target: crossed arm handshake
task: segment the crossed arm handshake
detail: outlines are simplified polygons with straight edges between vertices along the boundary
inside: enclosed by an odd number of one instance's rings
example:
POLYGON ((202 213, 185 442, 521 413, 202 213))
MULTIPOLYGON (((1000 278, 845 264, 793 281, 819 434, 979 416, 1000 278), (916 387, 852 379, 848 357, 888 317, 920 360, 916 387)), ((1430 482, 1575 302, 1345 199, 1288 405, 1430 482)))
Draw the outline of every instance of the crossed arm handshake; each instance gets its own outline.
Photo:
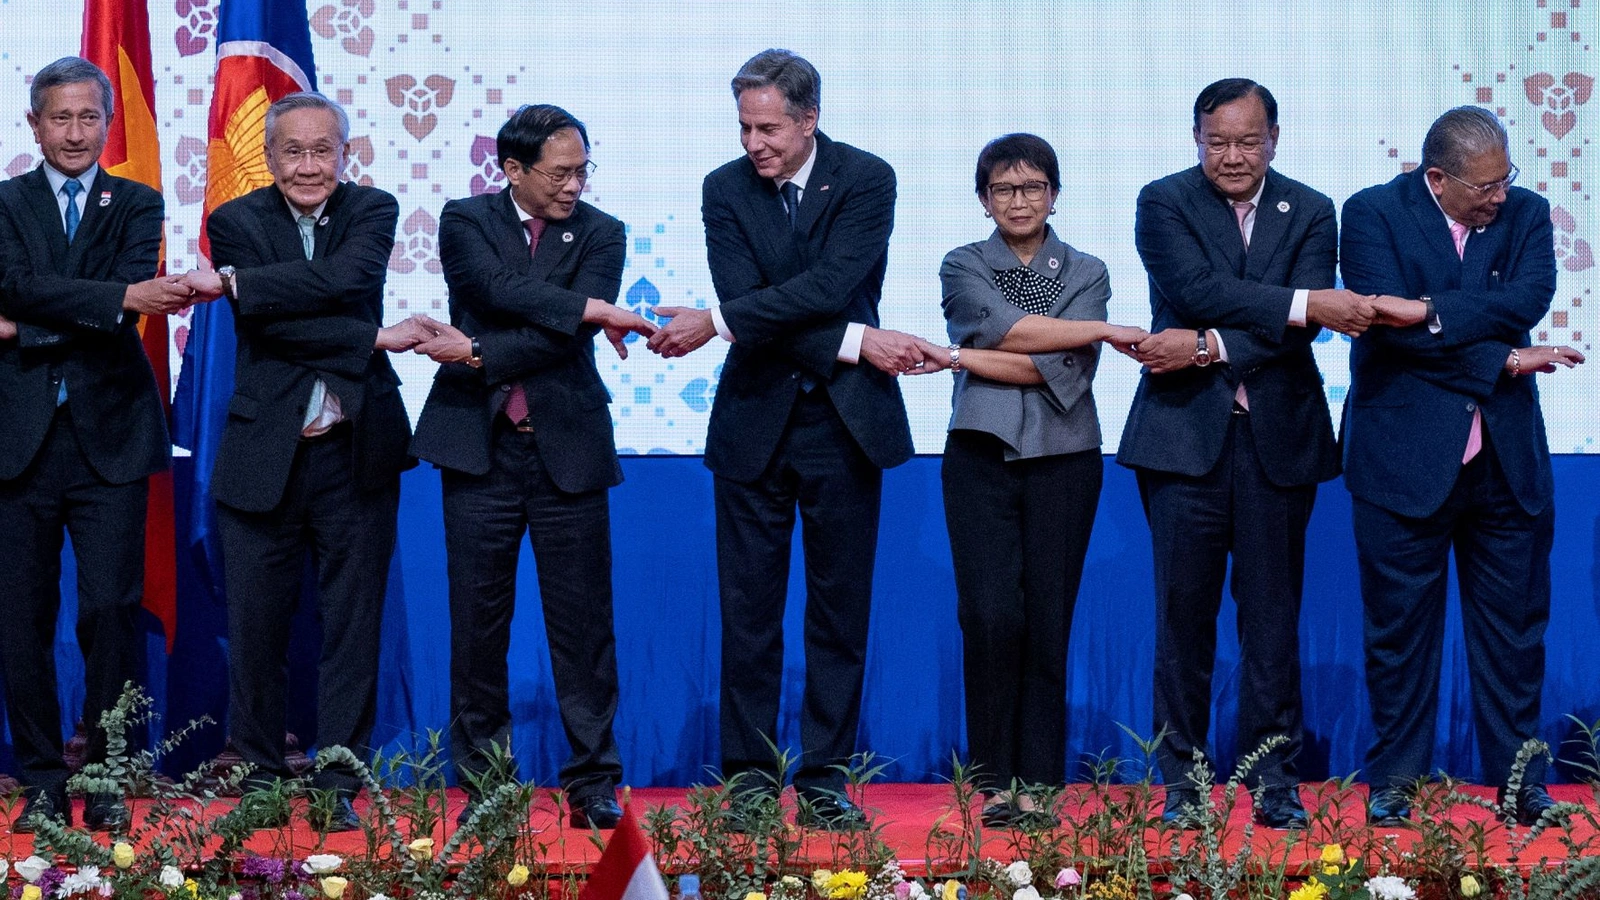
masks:
MULTIPOLYGON (((217 281, 214 273, 193 270, 181 275, 165 275, 130 284, 125 289, 122 304, 122 310, 146 315, 162 315, 175 314, 199 303, 212 301, 221 295, 220 281, 212 288, 206 280, 217 281)), ((0 315, 0 340, 8 340, 18 336, 18 324, 12 320, 0 315)))

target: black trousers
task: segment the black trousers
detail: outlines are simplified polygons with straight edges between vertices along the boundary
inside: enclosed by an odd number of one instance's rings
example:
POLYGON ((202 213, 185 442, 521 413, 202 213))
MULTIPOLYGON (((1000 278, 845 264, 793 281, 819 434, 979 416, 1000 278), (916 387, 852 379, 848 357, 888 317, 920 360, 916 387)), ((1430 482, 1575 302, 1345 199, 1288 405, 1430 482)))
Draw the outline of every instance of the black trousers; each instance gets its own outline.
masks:
POLYGON ((104 761, 106 741, 99 724, 102 713, 114 705, 127 681, 137 679, 140 666, 140 609, 143 591, 145 521, 148 499, 148 478, 120 485, 101 481, 82 451, 68 410, 57 410, 38 456, 18 478, 0 482, 0 532, 6 544, 11 587, 0 592, 0 661, 4 670, 7 713, 20 780, 30 794, 61 787, 69 775, 63 760, 63 732, 58 700, 54 644, 60 604, 61 556, 65 533, 71 536, 77 564, 77 640, 85 661, 84 720, 90 731, 88 761, 104 761))
MULTIPOLYGON (((1431 773, 1438 700, 1449 556, 1455 551, 1475 726, 1486 784, 1504 784, 1522 743, 1538 735, 1545 657, 1544 635, 1550 612, 1554 508, 1532 515, 1526 514, 1510 490, 1486 433, 1482 452, 1464 466, 1453 489, 1440 509, 1426 518, 1406 518, 1355 498, 1353 516, 1365 614, 1366 675, 1376 733, 1364 773, 1373 787, 1400 786, 1431 773)), ((1546 765, 1536 757, 1525 773, 1524 784, 1542 784, 1546 765)))
MULTIPOLYGON (((1280 735, 1287 740, 1249 773, 1249 784, 1275 786, 1298 782, 1294 761, 1304 740, 1298 627, 1304 574, 1305 537, 1317 486, 1278 487, 1268 480, 1259 462, 1248 414, 1235 413, 1218 464, 1200 478, 1141 469, 1136 473, 1152 535, 1156 604, 1154 728, 1169 732, 1156 753, 1167 786, 1186 786, 1194 749, 1204 750, 1210 722, 1217 621, 1230 555, 1232 559, 1231 591, 1237 605, 1236 628, 1241 647, 1237 729, 1239 755, 1253 752, 1267 739, 1280 735)), ((1232 773, 1217 772, 1219 782, 1232 773)))
POLYGON ((511 739, 507 655, 510 646, 518 557, 525 532, 533 549, 558 705, 571 754, 559 770, 562 787, 575 799, 611 794, 623 775, 613 727, 619 692, 613 623, 611 538, 607 489, 571 494, 560 491, 548 476, 531 433, 518 432, 503 416, 496 416, 490 472, 480 477, 442 469, 444 519, 450 588, 452 753, 464 787, 471 789, 469 774, 483 775, 488 754, 497 746, 508 749, 511 739))
POLYGON ((854 752, 860 712, 883 473, 867 459, 836 412, 824 389, 800 394, 767 471, 748 485, 717 476, 714 487, 722 625, 721 742, 724 775, 754 772, 777 776, 768 740, 776 741, 783 658, 783 621, 796 508, 800 517, 807 593, 804 632, 806 680, 800 718, 802 753, 794 781, 797 790, 810 794, 843 791, 844 779, 831 765, 847 763, 854 752))
MULTIPOLYGON (((256 780, 290 777, 284 757, 288 649, 293 613, 299 604, 308 554, 316 571, 316 602, 323 630, 318 670, 316 745, 341 745, 365 759, 375 714, 382 609, 395 540, 399 482, 373 493, 356 490, 349 427, 338 427, 330 435, 299 442, 282 503, 267 513, 244 512, 218 504, 217 516, 224 557, 229 639, 229 732, 236 750, 256 768, 256 780)), ((313 776, 314 787, 353 793, 361 787, 353 772, 329 767, 313 776)))
POLYGON ((1103 462, 1099 450, 1006 462, 1004 441, 985 433, 957 429, 948 435, 942 466, 944 502, 958 597, 958 618, 962 630, 968 754, 976 769, 975 782, 988 791, 1009 789, 1013 782, 1056 785, 1065 782, 1066 724, 1066 661, 1072 618, 1103 479, 1103 462))

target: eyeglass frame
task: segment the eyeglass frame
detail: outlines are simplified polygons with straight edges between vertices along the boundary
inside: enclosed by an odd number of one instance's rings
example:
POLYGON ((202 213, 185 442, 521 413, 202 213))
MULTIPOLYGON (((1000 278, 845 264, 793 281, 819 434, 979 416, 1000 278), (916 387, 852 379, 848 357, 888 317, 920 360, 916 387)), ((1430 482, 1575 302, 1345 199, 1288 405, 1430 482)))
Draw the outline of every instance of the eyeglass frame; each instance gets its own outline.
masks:
POLYGON ((332 164, 345 149, 341 146, 322 148, 281 148, 272 150, 272 154, 291 168, 299 166, 303 161, 308 159, 319 166, 326 166, 332 164))
POLYGON ((1249 157, 1255 157, 1264 153, 1267 147, 1273 140, 1271 136, 1262 137, 1258 136, 1247 139, 1224 141, 1201 140, 1197 137, 1197 142, 1207 155, 1218 157, 1224 156, 1230 148, 1235 148, 1243 155, 1249 157))
POLYGON ((1443 174, 1471 190, 1482 196, 1491 196, 1498 191, 1507 190, 1513 185, 1520 173, 1520 168, 1512 162, 1509 172, 1504 178, 1481 185, 1475 185, 1439 167, 1435 167, 1443 174))
POLYGON ((537 173, 545 177, 553 188, 559 188, 563 187, 576 176, 580 185, 586 184, 593 175, 597 167, 596 163, 591 160, 586 160, 582 167, 574 169, 563 175, 547 172, 528 164, 523 164, 526 170, 537 173))
POLYGON ((993 182, 985 185, 985 194, 992 203, 1007 203, 1013 200, 1017 192, 1021 192, 1025 200, 1029 202, 1036 202, 1045 198, 1052 187, 1048 181, 1030 180, 1018 185, 1005 182, 993 182), (995 189, 1004 189, 1007 196, 1002 197, 996 196, 995 189), (1037 196, 1029 196, 1030 188, 1037 192, 1037 196))

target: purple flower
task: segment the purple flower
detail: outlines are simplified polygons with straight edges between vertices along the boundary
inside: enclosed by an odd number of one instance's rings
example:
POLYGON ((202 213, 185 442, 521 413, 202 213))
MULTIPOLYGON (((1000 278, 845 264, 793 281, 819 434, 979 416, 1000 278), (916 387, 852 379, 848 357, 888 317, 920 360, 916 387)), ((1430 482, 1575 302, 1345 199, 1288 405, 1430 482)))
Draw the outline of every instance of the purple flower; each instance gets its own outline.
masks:
POLYGON ((254 878, 273 884, 282 883, 288 868, 287 863, 279 859, 267 857, 252 856, 245 859, 242 866, 242 874, 247 877, 254 878))

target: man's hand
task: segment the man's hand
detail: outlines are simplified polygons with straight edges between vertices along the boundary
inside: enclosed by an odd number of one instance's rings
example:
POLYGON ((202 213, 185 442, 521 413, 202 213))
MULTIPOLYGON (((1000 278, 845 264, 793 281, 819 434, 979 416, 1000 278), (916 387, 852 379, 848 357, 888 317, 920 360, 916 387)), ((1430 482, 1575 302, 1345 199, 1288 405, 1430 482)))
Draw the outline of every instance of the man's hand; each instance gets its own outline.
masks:
POLYGON ((214 271, 193 269, 179 278, 179 283, 186 285, 200 295, 197 299, 209 301, 216 299, 223 295, 223 287, 221 279, 214 271))
POLYGON ((1397 327, 1405 327, 1422 323, 1427 316, 1427 304, 1420 300, 1413 300, 1387 295, 1381 295, 1373 298, 1373 307, 1377 315, 1373 324, 1397 327))
POLYGON ((1309 290, 1306 311, 1307 320, 1352 337, 1359 336, 1373 323, 1377 314, 1373 305, 1373 298, 1356 294, 1350 291, 1341 289, 1309 290))
POLYGON ((657 326, 641 316, 596 298, 590 298, 587 302, 583 322, 600 326, 620 359, 627 359, 628 353, 625 341, 628 334, 635 333, 647 338, 654 336, 660 330, 657 326))
POLYGON ((408 320, 416 323, 430 336, 410 349, 415 353, 426 356, 438 363, 457 363, 472 364, 472 338, 452 325, 436 320, 425 314, 416 314, 408 320))
POLYGON ((936 345, 924 339, 918 337, 914 339, 922 356, 922 363, 911 367, 903 374, 912 375, 930 374, 948 369, 950 364, 950 352, 948 347, 936 345))
POLYGON ((653 334, 647 344, 648 348, 665 358, 682 357, 702 346, 717 334, 716 329, 709 310, 672 306, 658 306, 652 311, 658 317, 672 320, 653 334))
POLYGON ((124 294, 123 309, 146 315, 166 315, 176 313, 196 303, 209 298, 201 296, 197 291, 182 282, 182 276, 164 276, 132 284, 127 287, 124 294))
POLYGON ((1138 355, 1133 347, 1151 336, 1146 330, 1133 326, 1109 325, 1109 334, 1104 338, 1104 342, 1111 345, 1117 351, 1137 359, 1138 355))
POLYGON ((1168 328, 1138 341, 1132 355, 1153 374, 1165 374, 1186 368, 1194 363, 1198 337, 1197 331, 1192 329, 1168 328))
POLYGON ((1585 356, 1578 350, 1564 346, 1541 346, 1525 347, 1515 351, 1508 358, 1504 368, 1513 374, 1554 373, 1559 365, 1570 369, 1585 362, 1585 356))
POLYGON ((866 326, 863 333, 860 351, 860 359, 891 375, 905 374, 918 371, 918 367, 925 367, 925 356, 920 344, 925 342, 915 336, 901 332, 866 326))
MULTIPOLYGON (((421 317, 413 316, 393 325, 382 328, 378 331, 375 342, 375 349, 391 352, 400 352, 411 349, 435 337, 436 333, 422 323, 421 317)), ((435 325, 443 325, 434 321, 435 325)))
POLYGON ((10 340, 18 336, 18 327, 16 323, 0 315, 0 340, 10 340))

